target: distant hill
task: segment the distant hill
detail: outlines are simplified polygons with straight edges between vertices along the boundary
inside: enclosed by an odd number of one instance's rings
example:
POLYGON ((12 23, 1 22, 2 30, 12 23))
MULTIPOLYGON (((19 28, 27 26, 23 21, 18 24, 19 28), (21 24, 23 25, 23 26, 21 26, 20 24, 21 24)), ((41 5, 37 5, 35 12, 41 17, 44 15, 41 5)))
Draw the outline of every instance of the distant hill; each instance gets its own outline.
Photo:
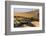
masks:
POLYGON ((39 12, 40 11, 28 11, 30 12, 18 13, 14 13, 14 16, 18 16, 29 17, 29 18, 34 17, 40 17, 38 16, 39 12))

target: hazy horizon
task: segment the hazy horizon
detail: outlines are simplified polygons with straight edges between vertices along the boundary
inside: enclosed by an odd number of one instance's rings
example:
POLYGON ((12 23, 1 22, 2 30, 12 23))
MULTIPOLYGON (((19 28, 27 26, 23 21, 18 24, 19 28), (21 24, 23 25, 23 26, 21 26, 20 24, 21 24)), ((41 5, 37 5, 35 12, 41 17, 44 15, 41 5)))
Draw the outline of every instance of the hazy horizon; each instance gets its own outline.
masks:
MULTIPOLYGON (((31 8, 16 8, 13 10, 19 13, 20 12, 25 12, 32 11, 34 9, 31 8)), ((34 11, 35 10, 36 10, 35 8, 34 11)))

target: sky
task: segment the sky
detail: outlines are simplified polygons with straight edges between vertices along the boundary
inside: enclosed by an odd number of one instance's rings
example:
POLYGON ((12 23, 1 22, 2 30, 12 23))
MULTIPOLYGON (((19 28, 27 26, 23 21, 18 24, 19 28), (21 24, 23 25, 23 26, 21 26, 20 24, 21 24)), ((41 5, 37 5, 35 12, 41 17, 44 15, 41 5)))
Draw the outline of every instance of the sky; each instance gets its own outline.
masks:
POLYGON ((14 10, 17 12, 25 12, 32 11, 32 8, 15 8, 14 10))

